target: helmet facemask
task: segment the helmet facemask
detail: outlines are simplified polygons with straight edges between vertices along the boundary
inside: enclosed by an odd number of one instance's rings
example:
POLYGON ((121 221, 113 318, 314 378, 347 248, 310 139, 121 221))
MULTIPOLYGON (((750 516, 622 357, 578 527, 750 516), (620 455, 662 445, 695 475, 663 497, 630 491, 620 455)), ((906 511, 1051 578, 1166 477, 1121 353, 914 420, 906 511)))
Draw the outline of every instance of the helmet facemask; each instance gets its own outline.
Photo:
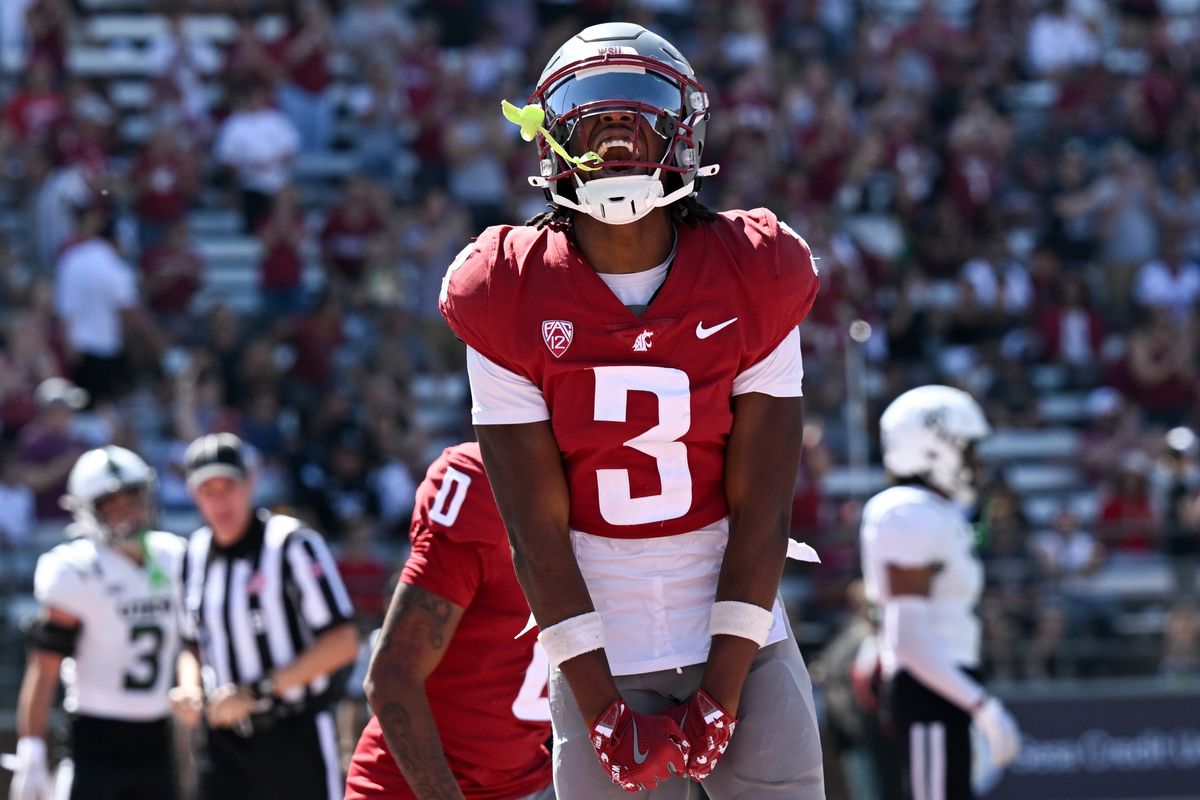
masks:
POLYGON ((74 532, 92 537, 111 544, 133 543, 154 527, 156 515, 152 484, 128 484, 89 503, 72 497, 64 498, 63 505, 74 515, 74 532), (138 519, 113 524, 101 508, 106 502, 124 493, 136 493, 143 511, 138 519))

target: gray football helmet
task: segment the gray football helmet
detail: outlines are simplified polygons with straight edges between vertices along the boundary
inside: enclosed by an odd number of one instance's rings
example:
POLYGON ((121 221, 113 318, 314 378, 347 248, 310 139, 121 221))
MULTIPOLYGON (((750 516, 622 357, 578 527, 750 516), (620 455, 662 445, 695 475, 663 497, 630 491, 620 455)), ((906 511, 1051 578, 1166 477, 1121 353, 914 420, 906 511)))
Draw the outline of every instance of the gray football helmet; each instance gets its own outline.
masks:
POLYGON ((635 143, 623 149, 630 157, 604 161, 604 169, 620 169, 622 174, 584 179, 583 167, 563 161, 539 135, 539 175, 529 178, 531 185, 544 189, 550 204, 583 212, 609 224, 625 224, 641 218, 654 208, 664 206, 697 192, 700 178, 715 174, 720 167, 700 165, 710 107, 707 95, 685 57, 666 39, 634 23, 613 22, 588 27, 561 46, 545 67, 528 102, 539 105, 545 112, 545 129, 566 149, 580 122, 591 116, 614 112, 631 113, 667 146, 661 161, 650 160, 635 143), (627 168, 643 174, 623 174, 627 168), (670 176, 664 188, 663 174, 670 176))

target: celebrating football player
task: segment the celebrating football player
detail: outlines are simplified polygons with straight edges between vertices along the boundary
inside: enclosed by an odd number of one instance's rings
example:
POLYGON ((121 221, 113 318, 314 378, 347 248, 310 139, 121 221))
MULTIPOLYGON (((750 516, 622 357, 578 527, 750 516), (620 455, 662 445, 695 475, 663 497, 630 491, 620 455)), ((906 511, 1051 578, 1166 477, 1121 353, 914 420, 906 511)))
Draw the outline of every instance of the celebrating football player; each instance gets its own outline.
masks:
POLYGON ((885 681, 890 682, 890 715, 901 749, 905 749, 903 791, 906 798, 972 799, 972 752, 970 730, 973 722, 983 735, 993 767, 1001 768, 1017 758, 1020 737, 1015 723, 999 700, 989 694, 978 681, 980 625, 974 611, 983 585, 982 567, 972 553, 973 535, 961 507, 974 502, 977 473, 973 461, 973 444, 991 431, 982 410, 970 395, 952 387, 928 385, 905 392, 888 406, 880 420, 884 464, 894 484, 864 505, 861 535, 862 562, 867 599, 882 612, 880 659, 885 681))
POLYGON ((552 800, 550 754, 544 744, 550 732, 550 712, 545 694, 548 671, 546 656, 532 631, 525 632, 530 612, 515 575, 505 532, 483 469, 477 443, 449 447, 431 466, 417 492, 411 530, 412 552, 405 565, 368 671, 365 690, 375 714, 361 736, 347 778, 347 800, 466 798, 474 800, 552 800))
POLYGON ((818 277, 807 244, 767 209, 713 213, 695 199, 701 178, 717 173, 716 165, 702 165, 710 101, 687 61, 671 43, 636 24, 610 23, 588 28, 567 41, 549 61, 526 108, 504 104, 504 112, 541 151, 534 185, 544 189, 551 209, 524 226, 489 227, 453 261, 443 284, 441 311, 466 345, 474 419, 489 477, 512 542, 516 572, 536 618, 551 665, 555 787, 559 798, 600 798, 648 789, 654 798, 686 797, 691 776, 714 798, 821 798, 825 792, 810 680, 778 596, 801 446, 801 359, 798 327, 818 294, 818 277))
MULTIPOLYGON (((43 800, 49 793, 45 737, 50 709, 64 661, 65 707, 70 714, 73 775, 69 798, 121 798, 125 800, 170 800, 178 795, 171 741, 169 691, 178 647, 179 567, 186 542, 176 535, 152 530, 154 472, 139 456, 123 448, 111 446, 84 452, 71 471, 63 504, 75 517, 67 532, 74 538, 40 557, 33 582, 42 610, 27 626, 31 647, 16 714, 19 737, 11 800, 43 800)), ((55 797, 64 797, 70 769, 60 769, 55 797)))

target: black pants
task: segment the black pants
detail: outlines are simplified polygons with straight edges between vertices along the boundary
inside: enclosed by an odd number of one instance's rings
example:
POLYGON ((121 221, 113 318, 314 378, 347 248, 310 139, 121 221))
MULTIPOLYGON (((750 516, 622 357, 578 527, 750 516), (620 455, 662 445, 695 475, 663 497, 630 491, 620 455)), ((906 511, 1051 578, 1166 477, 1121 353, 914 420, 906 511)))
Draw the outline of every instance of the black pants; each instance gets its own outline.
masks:
POLYGON ((175 770, 170 722, 166 719, 147 722, 137 722, 77 716, 71 722, 71 745, 74 774, 71 786, 70 800, 175 800, 178 796, 178 783, 175 770))
POLYGON ((199 762, 199 800, 263 800, 267 798, 286 798, 292 800, 341 800, 344 786, 339 764, 335 729, 332 712, 324 711, 316 714, 305 714, 275 722, 270 728, 244 736, 230 730, 204 727, 205 741, 199 762))
POLYGON ((917 800, 974 800, 971 778, 972 768, 971 719, 968 713, 928 688, 906 672, 902 671, 895 675, 888 688, 888 702, 896 743, 903 754, 900 796, 917 800))

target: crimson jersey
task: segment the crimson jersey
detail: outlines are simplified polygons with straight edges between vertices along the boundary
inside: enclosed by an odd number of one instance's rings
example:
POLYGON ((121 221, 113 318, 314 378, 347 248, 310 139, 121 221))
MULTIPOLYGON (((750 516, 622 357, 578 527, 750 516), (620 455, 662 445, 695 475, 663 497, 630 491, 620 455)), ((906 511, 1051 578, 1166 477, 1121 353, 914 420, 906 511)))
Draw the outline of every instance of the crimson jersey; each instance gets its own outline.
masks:
POLYGON ((645 538, 674 535, 703 528, 726 516, 723 473, 725 446, 733 420, 730 399, 736 377, 771 353, 807 315, 818 291, 819 279, 807 244, 765 209, 721 213, 714 223, 678 227, 675 263, 661 288, 641 317, 628 310, 587 263, 566 234, 545 228, 499 226, 488 229, 459 255, 445 275, 440 309, 458 337, 486 358, 531 381, 541 390, 549 409, 553 431, 564 460, 571 498, 571 528, 610 538, 645 538))
MULTIPOLYGON (((532 630, 517 638, 531 615, 512 566, 507 537, 482 466, 478 444, 470 443, 448 448, 431 466, 417 492, 411 530, 413 550, 403 569, 401 581, 433 593, 466 609, 443 658, 426 681, 426 690, 448 764, 468 800, 513 800, 541 790, 551 782, 551 761, 544 744, 550 733, 549 708, 545 693, 549 663, 532 630)), ((347 800, 414 797, 387 748, 377 718, 372 718, 363 732, 352 759, 347 780, 347 800)))

